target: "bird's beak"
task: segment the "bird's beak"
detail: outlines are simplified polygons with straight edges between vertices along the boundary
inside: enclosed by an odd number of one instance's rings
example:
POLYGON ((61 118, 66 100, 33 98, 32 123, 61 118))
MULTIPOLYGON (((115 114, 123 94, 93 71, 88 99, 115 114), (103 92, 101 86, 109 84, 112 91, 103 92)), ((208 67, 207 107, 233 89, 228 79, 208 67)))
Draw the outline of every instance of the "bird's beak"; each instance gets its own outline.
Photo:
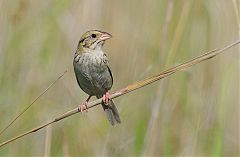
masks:
POLYGON ((104 31, 99 39, 103 41, 104 41, 111 38, 112 36, 112 35, 106 32, 105 33, 104 31))

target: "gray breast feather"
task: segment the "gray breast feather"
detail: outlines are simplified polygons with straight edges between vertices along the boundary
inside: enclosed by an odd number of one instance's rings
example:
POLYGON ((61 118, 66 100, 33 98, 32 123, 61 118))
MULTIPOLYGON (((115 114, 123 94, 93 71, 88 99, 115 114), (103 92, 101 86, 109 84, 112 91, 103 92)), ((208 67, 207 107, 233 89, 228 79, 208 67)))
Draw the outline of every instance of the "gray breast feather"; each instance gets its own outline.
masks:
POLYGON ((93 82, 93 83, 97 88, 98 90, 99 88, 98 96, 100 93, 100 95, 105 93, 107 91, 111 89, 113 82, 110 69, 106 66, 107 67, 103 69, 105 70, 99 71, 93 71, 91 74, 93 82))
POLYGON ((95 88, 91 80, 91 76, 87 73, 83 71, 82 72, 82 68, 81 65, 77 64, 79 63, 73 62, 74 69, 77 81, 81 89, 85 92, 90 95, 93 95, 94 88, 95 88))
POLYGON ((109 68, 105 63, 98 65, 96 65, 94 61, 93 63, 92 60, 88 58, 89 59, 85 58, 89 56, 81 56, 79 61, 78 62, 78 63, 74 61, 73 63, 74 69, 78 83, 82 90, 88 94, 91 95, 103 95, 106 91, 111 89, 113 82, 112 76, 111 72, 109 68))

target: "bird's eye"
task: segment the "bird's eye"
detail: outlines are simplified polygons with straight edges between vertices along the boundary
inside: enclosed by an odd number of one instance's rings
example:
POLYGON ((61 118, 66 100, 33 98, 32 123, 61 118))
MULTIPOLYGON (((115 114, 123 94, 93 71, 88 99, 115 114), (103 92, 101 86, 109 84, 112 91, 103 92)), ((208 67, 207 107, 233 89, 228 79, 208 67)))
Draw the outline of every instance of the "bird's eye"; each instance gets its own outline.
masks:
POLYGON ((92 38, 96 38, 96 34, 92 34, 91 36, 92 38))

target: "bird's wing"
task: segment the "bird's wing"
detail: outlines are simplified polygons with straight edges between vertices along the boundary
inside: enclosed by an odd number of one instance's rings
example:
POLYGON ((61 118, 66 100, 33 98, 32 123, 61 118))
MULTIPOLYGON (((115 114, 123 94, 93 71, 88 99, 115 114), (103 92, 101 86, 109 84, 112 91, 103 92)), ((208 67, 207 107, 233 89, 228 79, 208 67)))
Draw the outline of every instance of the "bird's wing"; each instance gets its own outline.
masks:
POLYGON ((109 73, 111 77, 112 83, 113 85, 113 76, 111 71, 109 67, 110 66, 107 66, 109 73))

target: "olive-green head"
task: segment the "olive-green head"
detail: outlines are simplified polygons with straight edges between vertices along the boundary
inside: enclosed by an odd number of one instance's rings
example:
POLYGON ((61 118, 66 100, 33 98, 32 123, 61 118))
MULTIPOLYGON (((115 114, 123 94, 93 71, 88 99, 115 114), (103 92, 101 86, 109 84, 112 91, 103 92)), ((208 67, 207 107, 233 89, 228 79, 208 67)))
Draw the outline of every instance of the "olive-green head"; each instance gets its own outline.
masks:
POLYGON ((97 30, 91 30, 89 31, 88 31, 82 35, 78 44, 78 51, 83 52, 89 52, 87 51, 92 50, 101 49, 105 41, 106 40, 112 37, 112 35, 106 32, 101 31, 97 30))

